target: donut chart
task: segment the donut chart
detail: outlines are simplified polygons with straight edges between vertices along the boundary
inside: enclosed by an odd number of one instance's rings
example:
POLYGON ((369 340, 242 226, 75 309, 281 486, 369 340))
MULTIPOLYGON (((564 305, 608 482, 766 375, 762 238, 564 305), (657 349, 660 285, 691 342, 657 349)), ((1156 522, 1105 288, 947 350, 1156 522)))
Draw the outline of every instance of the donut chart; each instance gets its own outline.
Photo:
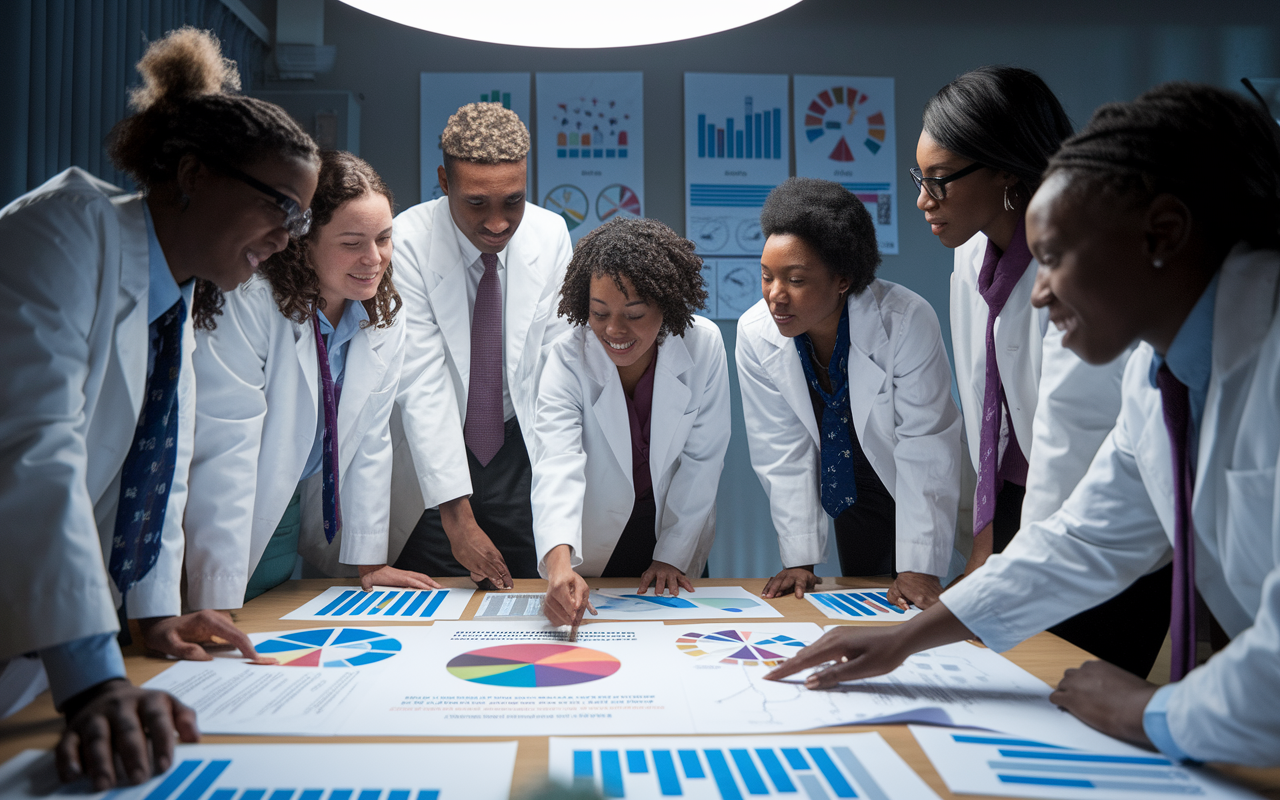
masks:
POLYGON ((708 633, 690 632, 676 639, 676 647, 687 655, 729 665, 754 666, 776 666, 792 656, 805 646, 804 642, 787 635, 729 629, 708 633))
POLYGON ((571 645, 533 643, 504 645, 484 648, 460 654, 449 661, 446 668, 450 674, 465 681, 487 685, 532 688, 558 687, 596 681, 614 674, 621 668, 621 662, 611 655, 588 648, 571 645))
POLYGON ((359 628, 324 628, 279 635, 254 645, 259 653, 276 659, 280 666, 341 668, 365 666, 390 658, 401 651, 402 646, 399 640, 378 632, 359 628))
POLYGON ((868 95, 853 87, 835 86, 820 92, 813 98, 805 111, 804 124, 807 139, 811 144, 829 132, 839 138, 827 158, 839 162, 851 162, 856 160, 848 138, 856 142, 859 137, 863 137, 862 146, 873 155, 879 152, 886 140, 886 123, 883 111, 878 110, 870 114, 864 114, 862 128, 855 130, 854 125, 859 115, 859 107, 868 101, 868 95))
POLYGON ((613 184, 604 188, 599 194, 596 201, 596 215, 602 222, 607 221, 616 215, 622 218, 633 218, 641 216, 641 206, 639 196, 629 187, 622 184, 613 184))

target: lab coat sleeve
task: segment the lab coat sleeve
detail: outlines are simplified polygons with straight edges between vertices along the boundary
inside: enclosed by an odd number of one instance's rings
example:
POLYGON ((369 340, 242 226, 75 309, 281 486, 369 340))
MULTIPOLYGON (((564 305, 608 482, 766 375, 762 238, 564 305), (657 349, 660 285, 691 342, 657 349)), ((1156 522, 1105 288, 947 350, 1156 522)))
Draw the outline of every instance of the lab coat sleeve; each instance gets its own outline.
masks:
MULTIPOLYGON (((0 384, 0 489, 0 544, 5 554, 0 565, 0 659, 119 629, 91 498, 86 484, 85 399, 83 388, 88 375, 90 325, 95 318, 102 261, 119 257, 118 227, 109 220, 113 212, 107 199, 67 201, 46 197, 0 216, 0 239, 9 255, 0 280, 0 349, 4 350, 5 378, 0 384)), ((119 423, 134 426, 134 420, 122 419, 119 423)))
MULTIPOLYGON (((396 218, 394 230, 394 282, 404 304, 401 313, 405 321, 405 351, 397 398, 404 430, 419 481, 425 507, 432 508, 443 502, 470 495, 472 490, 463 434, 461 414, 446 360, 445 341, 425 285, 429 273, 428 256, 433 233, 429 210, 419 205, 396 218)), ((440 235, 453 235, 445 230, 440 235)))
POLYGON ((922 301, 908 306, 901 321, 894 372, 895 464, 896 569, 900 572, 909 571, 944 577, 948 570, 954 539, 959 496, 962 421, 951 395, 951 373, 937 317, 931 306, 922 301))
MULTIPOLYGON (((1046 520, 1023 528, 1002 554, 992 556, 983 567, 942 594, 941 600, 965 626, 994 650, 1003 651, 1036 634, 1113 596, 1138 578, 1169 562, 1171 549, 1141 475, 1134 454, 1130 420, 1123 409, 1116 427, 1106 439, 1084 478, 1062 507, 1046 520)), ((1134 373, 1126 381, 1147 380, 1134 373)))
POLYGON ((388 359, 382 382, 369 396, 362 413, 368 416, 368 423, 344 474, 340 476, 343 519, 340 561, 350 565, 380 565, 388 562, 388 544, 392 466, 392 444, 390 428, 390 416, 394 404, 404 356, 404 316, 402 312, 390 328, 377 331, 375 335, 391 337, 382 347, 388 359))
POLYGON ((557 341, 548 354, 543 368, 541 385, 537 397, 532 439, 534 444, 531 484, 534 534, 539 573, 544 579, 547 575, 545 560, 548 553, 558 545, 568 544, 571 552, 571 566, 577 568, 583 561, 582 550, 586 457, 583 441, 583 416, 585 408, 580 379, 568 365, 574 360, 573 349, 581 346, 580 337, 569 335, 557 341))
POLYGON ((827 541, 827 518, 821 506, 817 483, 818 454, 816 445, 800 420, 796 417, 761 363, 756 344, 739 322, 736 348, 736 361, 752 465, 768 498, 772 520, 779 537, 779 547, 782 563, 786 568, 823 563, 826 559, 827 541))
POLYGON ((703 327, 691 327, 688 333, 708 340, 699 349, 700 357, 706 364, 699 366, 706 378, 701 391, 701 402, 688 437, 684 444, 662 510, 653 559, 673 565, 687 574, 697 552, 708 552, 715 534, 715 502, 731 431, 731 412, 727 358, 719 328, 710 323, 703 327))
POLYGON ((1038 398, 1033 423, 1026 491, 1022 506, 1021 527, 1044 520, 1060 507, 1084 475, 1107 434, 1114 428, 1121 404, 1121 386, 1125 367, 1132 348, 1110 363, 1098 366, 1090 365, 1062 345, 1063 332, 1051 326, 1044 339, 1038 398))
POLYGON ((268 314, 278 314, 268 283, 256 282, 250 286, 227 293, 225 305, 214 330, 199 333, 194 361, 198 391, 196 403, 195 443, 190 472, 190 493, 186 513, 188 604, 193 609, 233 609, 242 607, 247 587, 262 435, 267 409, 266 384, 266 359, 270 348, 268 314))

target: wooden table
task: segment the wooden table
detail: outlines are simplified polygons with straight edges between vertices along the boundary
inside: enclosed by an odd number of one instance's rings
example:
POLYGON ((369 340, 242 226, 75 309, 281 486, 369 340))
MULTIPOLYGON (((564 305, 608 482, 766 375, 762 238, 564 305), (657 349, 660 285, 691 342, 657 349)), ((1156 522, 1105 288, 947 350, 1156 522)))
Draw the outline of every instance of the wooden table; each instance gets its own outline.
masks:
MULTIPOLYGON (((208 735, 202 740, 208 743, 427 742, 458 741, 519 741, 513 784, 513 798, 539 786, 547 773, 548 737, 521 736, 465 737, 324 737, 238 736, 208 735)), ((245 632, 255 632, 329 626, 332 622, 283 621, 279 619, 328 587, 357 581, 329 580, 290 581, 254 600, 233 615, 245 632)), ((62 725, 47 691, 28 707, 0 723, 0 763, 28 748, 51 748, 56 742, 62 725)), ((1089 659, 1089 654, 1054 635, 1045 632, 1008 651, 1007 657, 1046 683, 1056 685, 1064 670, 1089 659)), ((802 733, 835 733, 877 731, 942 798, 958 797, 950 793, 905 725, 835 727, 802 733)), ((1256 770, 1224 766, 1221 771, 1269 797, 1280 800, 1280 769, 1256 770)), ((135 685, 146 682, 169 666, 168 660, 148 657, 136 646, 126 649, 126 668, 135 685)), ((807 601, 789 596, 768 601, 790 622, 834 623, 807 601)), ((719 580, 694 580, 695 586, 739 585, 757 594, 763 589, 765 579, 719 580)), ((620 579, 588 579, 592 588, 634 588, 636 581, 620 579)), ((862 588, 887 586, 887 581, 841 578, 835 580, 836 585, 862 588)), ((516 580, 515 592, 544 592, 546 584, 540 580, 516 580)), ((477 610, 485 592, 474 594, 461 618, 469 620, 477 610)), ((440 579, 443 585, 456 588, 473 588, 469 579, 440 579)), ((388 620, 378 625, 414 624, 388 620)), ((833 585, 827 578, 824 588, 833 585)))

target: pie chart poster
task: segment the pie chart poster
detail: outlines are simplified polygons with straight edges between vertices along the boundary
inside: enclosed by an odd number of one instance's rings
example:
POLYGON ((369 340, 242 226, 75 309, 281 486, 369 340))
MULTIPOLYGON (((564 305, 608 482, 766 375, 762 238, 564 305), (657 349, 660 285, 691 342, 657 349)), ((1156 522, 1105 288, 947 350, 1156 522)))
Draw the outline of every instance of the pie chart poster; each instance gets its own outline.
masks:
POLYGON ((897 181, 894 105, 894 79, 887 77, 864 77, 795 75, 793 79, 793 112, 797 176, 825 179, 841 183, 864 202, 875 225, 880 253, 898 254, 896 193, 897 181))
POLYGON ((535 139, 538 176, 537 204, 562 216, 575 244, 589 231, 613 219, 642 217, 644 213, 643 72, 605 72, 597 73, 536 73, 537 135, 535 139))

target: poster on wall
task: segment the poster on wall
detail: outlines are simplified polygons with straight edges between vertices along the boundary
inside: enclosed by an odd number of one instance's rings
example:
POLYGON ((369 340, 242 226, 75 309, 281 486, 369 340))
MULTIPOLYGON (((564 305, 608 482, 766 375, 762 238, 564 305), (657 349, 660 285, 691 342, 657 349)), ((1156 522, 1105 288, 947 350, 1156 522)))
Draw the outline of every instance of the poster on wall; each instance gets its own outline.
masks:
POLYGON ((879 249, 882 254, 898 254, 897 216, 895 203, 897 179, 894 110, 894 79, 886 77, 860 77, 795 75, 793 81, 796 175, 839 182, 860 199, 867 208, 875 225, 879 249))
POLYGON ((686 234, 697 246, 700 256, 714 258, 729 256, 759 256, 764 245, 759 226, 759 212, 769 192, 789 176, 790 127, 784 117, 788 96, 788 77, 784 75, 685 73, 685 132, 686 234))
POLYGON ((437 168, 443 163, 439 144, 440 136, 449 118, 460 107, 471 102, 498 102, 515 113, 529 126, 531 95, 531 73, 436 73, 422 72, 420 78, 420 203, 443 196, 437 177, 437 168))
POLYGON ((608 72, 600 73, 537 73, 537 134, 535 142, 538 170, 537 203, 564 218, 574 243, 597 226, 614 219, 644 216, 643 72, 608 72))
POLYGON ((736 320, 762 298, 760 261, 758 257, 733 257, 729 258, 704 258, 702 272, 708 297, 701 313, 709 318, 719 320, 736 320))

